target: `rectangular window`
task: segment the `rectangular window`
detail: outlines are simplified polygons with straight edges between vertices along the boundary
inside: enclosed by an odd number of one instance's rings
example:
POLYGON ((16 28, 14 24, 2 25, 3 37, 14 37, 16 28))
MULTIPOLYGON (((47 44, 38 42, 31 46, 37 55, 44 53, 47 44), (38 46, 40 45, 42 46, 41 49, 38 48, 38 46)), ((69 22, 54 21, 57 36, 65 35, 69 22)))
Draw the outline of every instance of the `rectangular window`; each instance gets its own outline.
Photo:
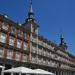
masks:
POLYGON ((16 32, 16 28, 14 27, 11 28, 11 33, 15 34, 16 32))
POLYGON ((6 23, 2 23, 2 29, 7 30, 8 30, 8 25, 6 23))
POLYGON ((23 55, 23 62, 27 62, 28 58, 28 55, 24 54, 23 55))
POLYGON ((21 40, 17 40, 17 47, 20 48, 21 48, 22 42, 21 40))
POLYGON ((24 39, 28 39, 27 36, 26 32, 25 34, 24 32, 24 39))
POLYGON ((27 44, 28 43, 24 42, 24 50, 27 50, 27 44))
POLYGON ((9 45, 14 46, 14 37, 11 37, 10 35, 9 44, 9 45))
POLYGON ((7 57, 8 59, 12 59, 13 51, 12 50, 8 50, 7 57))
POLYGON ((0 32, 0 42, 5 43, 6 43, 6 34, 0 32))
POLYGON ((16 52, 16 60, 20 61, 18 60, 20 60, 20 53, 18 52, 16 52))
POLYGON ((18 32, 18 36, 21 37, 22 37, 22 31, 19 30, 18 32))

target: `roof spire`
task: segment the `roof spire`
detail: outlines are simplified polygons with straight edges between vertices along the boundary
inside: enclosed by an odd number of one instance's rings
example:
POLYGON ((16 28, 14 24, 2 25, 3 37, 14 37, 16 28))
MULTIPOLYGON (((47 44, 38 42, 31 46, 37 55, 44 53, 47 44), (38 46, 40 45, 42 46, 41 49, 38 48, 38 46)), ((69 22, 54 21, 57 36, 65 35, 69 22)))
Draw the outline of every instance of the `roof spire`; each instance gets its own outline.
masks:
POLYGON ((60 47, 61 47, 65 50, 67 50, 67 44, 65 43, 63 34, 60 35, 60 39, 61 43, 60 41, 60 47))
POLYGON ((32 0, 30 0, 30 6, 28 14, 28 18, 31 19, 33 19, 33 14, 34 16, 32 5, 32 0))
POLYGON ((32 4, 32 0, 30 0, 30 8, 29 12, 32 12, 33 14, 32 4))
POLYGON ((60 38, 63 38, 64 40, 64 35, 62 34, 61 33, 60 38))
POLYGON ((61 43, 59 44, 63 45, 64 43, 64 37, 62 33, 60 36, 61 43))

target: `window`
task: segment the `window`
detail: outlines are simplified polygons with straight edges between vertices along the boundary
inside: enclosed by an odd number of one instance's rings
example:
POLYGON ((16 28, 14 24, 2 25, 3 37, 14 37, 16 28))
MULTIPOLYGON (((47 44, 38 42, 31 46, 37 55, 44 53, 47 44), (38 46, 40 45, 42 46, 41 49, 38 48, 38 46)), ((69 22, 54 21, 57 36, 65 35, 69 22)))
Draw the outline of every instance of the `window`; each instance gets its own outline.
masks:
POLYGON ((18 52, 16 52, 16 60, 20 60, 20 53, 18 52))
POLYGON ((8 25, 6 23, 2 23, 2 27, 4 30, 8 30, 8 25))
POLYGON ((11 28, 11 33, 15 34, 16 32, 16 28, 14 27, 11 28))
POLYGON ((20 48, 21 48, 22 41, 21 40, 17 40, 17 47, 20 48))
POLYGON ((19 35, 17 36, 22 37, 22 33, 19 29, 18 34, 19 35))
POLYGON ((12 54, 13 56, 12 50, 8 50, 7 57, 8 59, 12 59, 12 54))
POLYGON ((24 50, 27 50, 27 44, 28 43, 24 42, 24 50))
POLYGON ((23 55, 23 62, 27 62, 28 58, 28 55, 24 54, 23 55))
POLYGON ((0 42, 5 43, 6 41, 6 34, 0 32, 0 42))
POLYGON ((14 38, 10 36, 9 42, 9 46, 10 45, 14 46, 14 38))
POLYGON ((24 32, 24 39, 28 39, 27 36, 26 32, 25 34, 24 32))

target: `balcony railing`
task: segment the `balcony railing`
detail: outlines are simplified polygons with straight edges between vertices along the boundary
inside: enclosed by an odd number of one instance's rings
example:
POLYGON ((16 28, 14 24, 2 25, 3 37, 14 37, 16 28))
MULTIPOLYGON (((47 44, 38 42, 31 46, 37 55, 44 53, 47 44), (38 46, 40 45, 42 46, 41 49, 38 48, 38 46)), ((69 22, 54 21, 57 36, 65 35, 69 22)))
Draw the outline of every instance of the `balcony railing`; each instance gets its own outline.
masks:
POLYGON ((36 43, 37 43, 37 38, 33 38, 32 36, 32 41, 36 43))
POLYGON ((25 62, 28 62, 28 56, 29 55, 23 54, 23 60, 21 61, 25 62))
POLYGON ((32 45, 32 51, 33 53, 37 53, 37 51, 36 47, 33 47, 32 45))
POLYGON ((7 59, 12 59, 13 53, 11 50, 8 50, 7 55, 7 59))
POLYGON ((66 54, 63 52, 59 50, 56 52, 58 53, 67 57, 68 57, 68 54, 66 54))
POLYGON ((20 56, 22 55, 18 52, 16 52, 16 60, 19 61, 20 61, 20 56))

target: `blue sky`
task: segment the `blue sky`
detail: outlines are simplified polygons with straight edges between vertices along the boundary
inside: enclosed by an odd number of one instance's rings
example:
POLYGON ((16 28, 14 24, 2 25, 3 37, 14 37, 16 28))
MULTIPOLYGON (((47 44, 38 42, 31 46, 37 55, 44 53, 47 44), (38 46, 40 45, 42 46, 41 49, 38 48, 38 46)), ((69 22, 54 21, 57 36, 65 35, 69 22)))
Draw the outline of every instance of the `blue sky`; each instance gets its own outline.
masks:
MULTIPOLYGON (((60 40, 60 34, 63 33, 65 40, 68 46, 68 51, 72 53, 74 56, 75 54, 75 32, 74 34, 75 30, 75 0, 33 0, 33 8, 35 16, 35 18, 37 21, 40 27, 39 28, 39 34, 40 34, 52 41, 58 44, 59 44, 60 40)), ((24 22, 27 17, 29 6, 29 0, 1 0, 0 3, 0 13, 3 14, 7 14, 11 20, 16 21, 14 22, 24 23, 24 22)))

